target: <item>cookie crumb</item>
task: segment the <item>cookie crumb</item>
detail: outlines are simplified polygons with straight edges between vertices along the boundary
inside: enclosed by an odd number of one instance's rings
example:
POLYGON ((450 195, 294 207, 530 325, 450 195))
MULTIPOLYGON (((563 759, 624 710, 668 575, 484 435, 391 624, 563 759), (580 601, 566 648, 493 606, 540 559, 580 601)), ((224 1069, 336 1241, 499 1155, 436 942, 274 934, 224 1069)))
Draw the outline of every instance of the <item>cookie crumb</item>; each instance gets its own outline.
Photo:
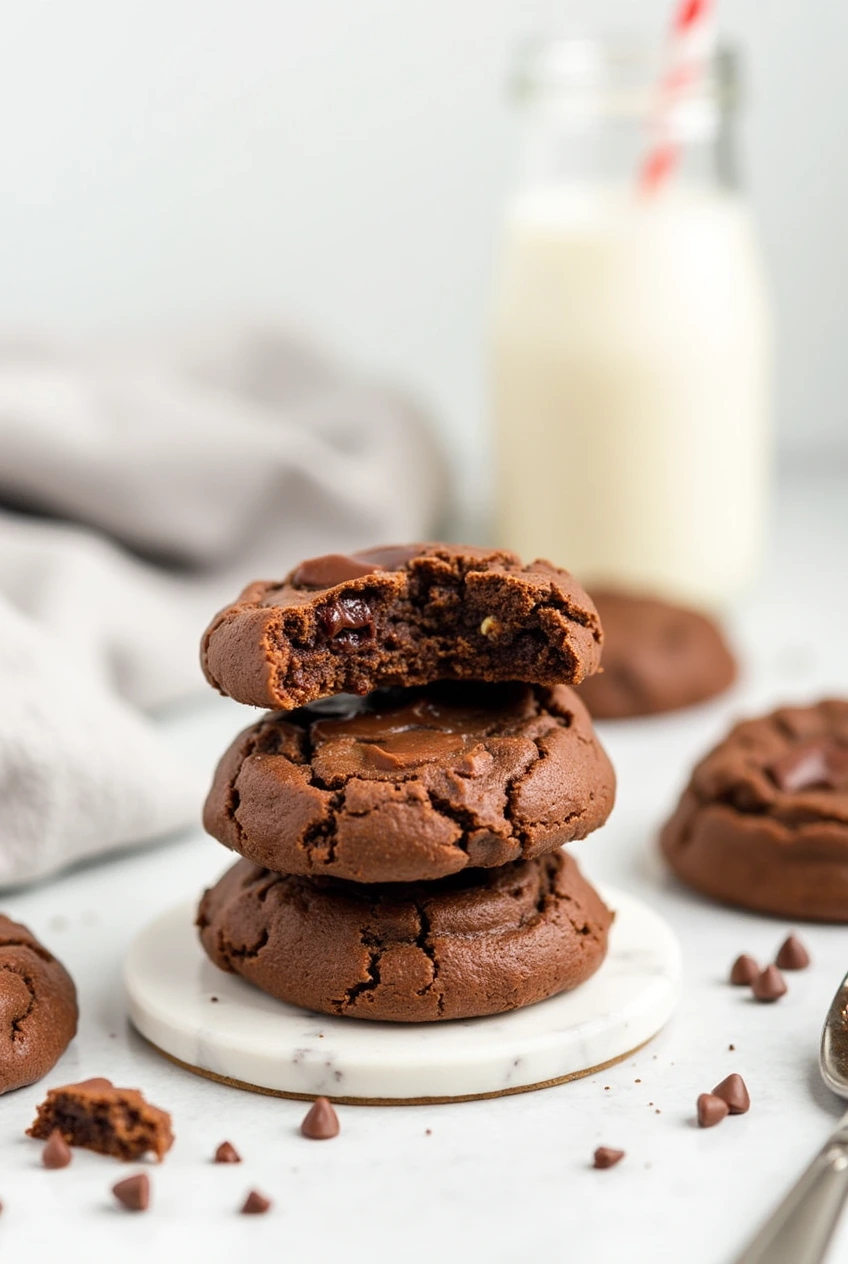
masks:
POLYGON ((428 1128, 428 1129, 425 1130, 425 1135, 427 1136, 431 1136, 432 1134, 432 1130, 428 1128))
POLYGON ((170 1115, 148 1103, 139 1090, 115 1087, 109 1080, 102 1077, 95 1077, 81 1082, 49 1090, 45 1099, 38 1107, 36 1118, 26 1134, 46 1141, 55 1129, 59 1130, 67 1143, 83 1147, 127 1161, 137 1160, 152 1151, 160 1162, 174 1142, 170 1115))
POLYGON ((622 1160, 625 1156, 625 1151, 603 1146, 602 1146, 595 1150, 593 1158, 593 1167, 597 1169, 607 1169, 614 1166, 622 1160))
POLYGON ((639 1084, 642 1082, 640 1078, 636 1078, 634 1081, 635 1084, 639 1084))
POLYGON ((228 1141, 224 1141, 217 1147, 214 1157, 214 1162, 218 1164, 234 1164, 242 1162, 241 1157, 233 1145, 228 1141))
POLYGON ((214 995, 210 997, 210 1002, 213 1003, 218 1003, 219 1001, 219 997, 214 995))
POLYGON ((118 1182, 112 1188, 112 1192, 117 1201, 130 1212, 142 1212, 148 1210, 150 1198, 150 1184, 148 1176, 142 1172, 118 1182))
POLYGON ((728 1051, 733 1052, 737 1049, 736 1048, 735 1044, 731 1043, 728 1046, 728 1051))

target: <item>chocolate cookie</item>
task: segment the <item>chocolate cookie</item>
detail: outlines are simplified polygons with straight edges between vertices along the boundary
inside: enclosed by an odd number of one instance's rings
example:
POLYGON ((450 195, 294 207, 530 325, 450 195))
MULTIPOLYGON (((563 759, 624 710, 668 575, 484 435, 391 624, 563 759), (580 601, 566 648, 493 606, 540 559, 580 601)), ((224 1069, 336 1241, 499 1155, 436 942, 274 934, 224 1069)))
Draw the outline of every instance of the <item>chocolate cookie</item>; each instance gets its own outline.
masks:
POLYGON ((426 688, 371 693, 365 701, 348 697, 291 712, 271 714, 241 733, 221 760, 204 811, 204 827, 218 840, 261 866, 281 872, 335 876, 361 882, 417 881, 438 878, 470 866, 495 866, 548 852, 599 827, 613 807, 615 777, 577 694, 566 686, 490 685, 451 682, 426 688))
POLYGON ((49 1072, 61 1056, 76 1033, 78 1017, 76 990, 72 979, 60 962, 47 951, 26 927, 0 914, 0 1093, 34 1083, 49 1072))
POLYGON ((287 710, 342 692, 364 694, 378 687, 416 686, 444 679, 517 680, 546 685, 578 682, 598 667, 602 635, 597 613, 590 599, 569 573, 541 560, 527 566, 513 553, 440 544, 384 547, 351 556, 331 555, 304 562, 282 581, 256 581, 215 618, 202 639, 201 662, 208 681, 221 692, 243 703, 287 710))
POLYGON ((848 701, 831 700, 809 707, 784 707, 767 716, 741 723, 695 768, 689 784, 661 836, 661 846, 673 870, 684 882, 723 902, 786 918, 841 922, 848 921, 848 701))
POLYGON ((645 596, 637 596, 610 590, 594 590, 592 595, 604 628, 602 671, 583 684, 580 692, 594 719, 614 719, 670 712, 710 698, 729 688, 736 676, 736 663, 717 625, 701 613, 645 596))
POLYGON ((468 871, 430 883, 368 886, 335 880, 279 875, 240 859, 203 897, 197 918, 203 947, 213 962, 287 1002, 321 1012, 383 1021, 416 1022, 494 1014, 529 1005, 584 982, 598 969, 605 955, 612 915, 565 852, 491 869, 468 871))

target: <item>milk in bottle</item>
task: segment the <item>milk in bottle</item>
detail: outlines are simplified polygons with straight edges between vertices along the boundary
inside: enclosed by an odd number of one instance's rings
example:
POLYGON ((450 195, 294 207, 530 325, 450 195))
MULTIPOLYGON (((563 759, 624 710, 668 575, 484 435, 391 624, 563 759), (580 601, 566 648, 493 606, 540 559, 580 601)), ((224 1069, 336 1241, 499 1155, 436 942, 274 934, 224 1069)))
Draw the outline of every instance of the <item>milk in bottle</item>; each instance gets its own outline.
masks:
POLYGON ((535 120, 527 179, 507 209, 494 311, 493 380, 497 475, 496 517, 498 541, 527 557, 547 556, 564 563, 585 582, 644 589, 705 606, 721 605, 744 586, 756 566, 763 534, 768 476, 769 318, 754 227, 745 201, 732 185, 727 121, 733 82, 731 60, 722 56, 678 110, 679 166, 659 188, 639 189, 636 178, 651 100, 650 61, 636 49, 565 43, 536 51, 535 120))

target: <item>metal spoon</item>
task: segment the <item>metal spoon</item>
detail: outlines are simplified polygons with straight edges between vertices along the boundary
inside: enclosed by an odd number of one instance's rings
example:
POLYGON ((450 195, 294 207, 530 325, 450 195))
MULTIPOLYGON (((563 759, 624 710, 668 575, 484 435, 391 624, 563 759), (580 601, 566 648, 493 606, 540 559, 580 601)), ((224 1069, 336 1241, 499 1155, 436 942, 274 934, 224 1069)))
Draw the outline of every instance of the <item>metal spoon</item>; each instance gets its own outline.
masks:
MULTIPOLYGON (((823 1260, 848 1194, 848 1113, 832 1135, 756 1237, 738 1259, 736 1264, 819 1264, 823 1260)), ((840 1097, 848 1098, 848 975, 834 997, 826 1019, 821 1039, 820 1066, 824 1082, 840 1097)))

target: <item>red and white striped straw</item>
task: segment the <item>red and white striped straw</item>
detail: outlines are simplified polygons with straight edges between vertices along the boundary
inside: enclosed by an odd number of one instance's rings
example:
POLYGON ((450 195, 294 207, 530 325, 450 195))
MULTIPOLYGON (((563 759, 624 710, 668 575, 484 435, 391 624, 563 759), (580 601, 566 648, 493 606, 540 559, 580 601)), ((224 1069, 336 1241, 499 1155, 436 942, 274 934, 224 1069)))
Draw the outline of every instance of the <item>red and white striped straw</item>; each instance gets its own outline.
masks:
POLYGON ((644 192, 654 193, 667 182, 680 160, 680 147, 670 125, 671 116, 681 97, 692 90, 693 85, 702 77, 715 40, 714 0, 679 0, 674 14, 669 41, 666 69, 659 87, 659 96, 654 125, 654 139, 640 171, 639 186, 644 192))

